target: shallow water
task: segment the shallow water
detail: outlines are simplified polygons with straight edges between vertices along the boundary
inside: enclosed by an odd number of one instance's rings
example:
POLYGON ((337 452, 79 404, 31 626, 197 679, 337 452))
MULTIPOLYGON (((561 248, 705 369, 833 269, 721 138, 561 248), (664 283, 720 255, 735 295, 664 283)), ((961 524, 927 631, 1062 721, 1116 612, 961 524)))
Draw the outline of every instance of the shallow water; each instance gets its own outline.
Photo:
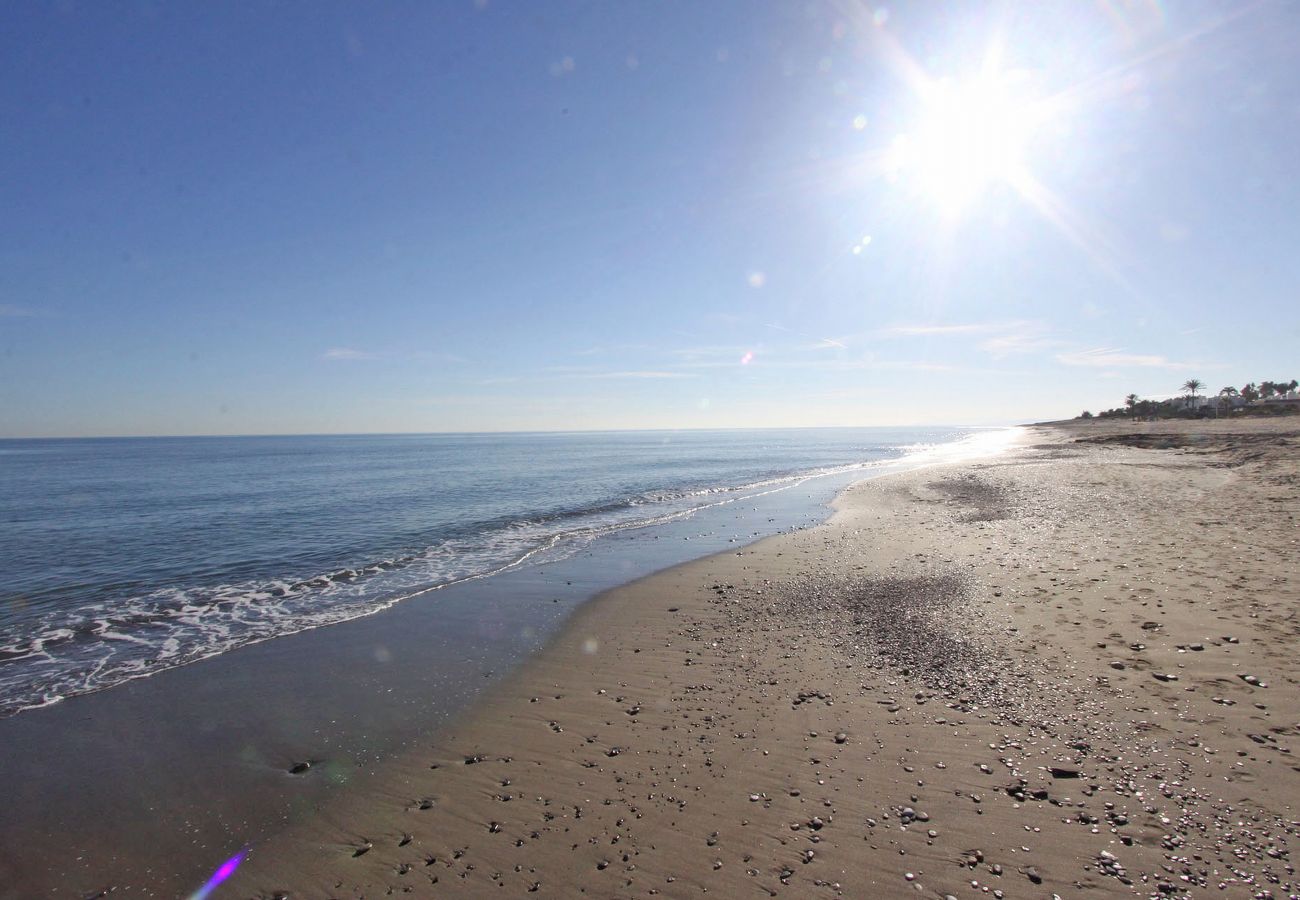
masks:
POLYGON ((0 441, 0 572, 0 716, 37 707, 276 637, 367 615, 423 592, 508 569, 534 558, 553 560, 613 531, 642 528, 763 491, 783 489, 807 477, 859 470, 963 435, 959 430, 927 428, 478 435, 401 435, 0 441))
POLYGON ((502 572, 413 593, 377 613, 242 645, 203 660, 0 719, 0 794, 7 802, 0 824, 0 897, 91 896, 112 887, 114 896, 183 896, 203 882, 216 865, 294 821, 312 817, 338 791, 363 790, 385 761, 427 745, 484 691, 541 648, 579 606, 601 591, 673 565, 826 519, 835 494, 860 478, 994 450, 1007 432, 973 432, 955 441, 905 452, 893 447, 872 463, 798 470, 804 474, 710 495, 693 508, 645 517, 638 527, 608 528, 567 536, 502 572), (309 772, 295 776, 289 770, 300 761, 312 761, 309 772))

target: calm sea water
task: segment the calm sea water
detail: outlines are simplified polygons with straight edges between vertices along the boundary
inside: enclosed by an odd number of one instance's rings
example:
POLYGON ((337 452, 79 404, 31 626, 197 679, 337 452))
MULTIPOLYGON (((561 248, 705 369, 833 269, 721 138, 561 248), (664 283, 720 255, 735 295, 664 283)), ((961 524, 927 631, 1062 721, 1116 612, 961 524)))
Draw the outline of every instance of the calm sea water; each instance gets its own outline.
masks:
POLYGON ((373 613, 404 599, 454 583, 568 555, 604 534, 685 518, 705 507, 790 488, 811 478, 871 467, 960 439, 969 433, 958 429, 814 429, 749 431, 480 435, 413 435, 41 440, 0 440, 0 716, 222 653, 241 645, 373 613))

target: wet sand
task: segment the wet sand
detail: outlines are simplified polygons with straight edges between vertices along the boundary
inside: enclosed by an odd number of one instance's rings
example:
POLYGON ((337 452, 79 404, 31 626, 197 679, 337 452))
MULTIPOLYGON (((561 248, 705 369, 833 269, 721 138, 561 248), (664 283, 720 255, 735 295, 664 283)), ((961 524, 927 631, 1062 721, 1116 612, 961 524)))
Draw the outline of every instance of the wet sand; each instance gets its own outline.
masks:
POLYGON ((370 780, 389 761, 421 746, 544 645, 592 596, 645 574, 828 518, 828 502, 862 473, 846 473, 755 495, 747 493, 678 521, 605 535, 552 558, 406 600, 375 615, 288 635, 0 720, 0 898, 164 897, 189 896, 221 862, 247 845, 257 847, 286 825, 308 818, 340 792, 368 793, 370 780))
POLYGON ((582 609, 550 645, 452 729, 374 772, 365 791, 342 794, 253 851, 220 895, 233 897, 538 896, 1038 897, 1090 895, 1282 897, 1297 890, 1288 844, 1297 838, 1300 767, 1293 755, 1299 724, 1295 566, 1300 554, 1300 431, 1292 420, 1202 423, 1095 423, 1026 429, 1020 446, 998 458, 889 476, 847 490, 831 522, 663 571, 603 595, 582 609))

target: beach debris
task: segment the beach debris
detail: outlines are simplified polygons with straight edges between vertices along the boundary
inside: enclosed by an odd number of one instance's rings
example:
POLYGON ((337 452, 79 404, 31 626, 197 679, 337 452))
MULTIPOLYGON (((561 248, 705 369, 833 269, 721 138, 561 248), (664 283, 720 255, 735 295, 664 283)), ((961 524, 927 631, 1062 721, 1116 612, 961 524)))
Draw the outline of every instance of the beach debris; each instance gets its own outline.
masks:
POLYGON ((1156 672, 1152 674, 1155 679, 1164 682, 1171 682, 1179 680, 1179 676, 1175 674, 1169 673, 1156 672))
POLYGON ((373 845, 369 840, 365 840, 360 846, 355 847, 352 855, 354 858, 359 857, 367 853, 372 849, 373 845))
POLYGON ((1080 769, 1069 766, 1056 765, 1049 767, 1048 771, 1053 778, 1062 779, 1076 779, 1080 777, 1080 769))
POLYGON ((304 760, 293 764, 289 769, 288 772, 295 775, 302 774, 308 771, 312 766, 312 762, 309 760, 304 760))

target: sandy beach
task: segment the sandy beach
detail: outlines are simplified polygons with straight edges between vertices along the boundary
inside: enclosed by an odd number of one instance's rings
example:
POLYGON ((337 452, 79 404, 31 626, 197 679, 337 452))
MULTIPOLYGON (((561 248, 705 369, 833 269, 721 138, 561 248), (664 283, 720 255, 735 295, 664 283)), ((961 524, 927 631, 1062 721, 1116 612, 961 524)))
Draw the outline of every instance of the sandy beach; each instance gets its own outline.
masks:
POLYGON ((1066 897, 1080 894, 1283 897, 1297 890, 1288 844, 1297 837, 1300 767, 1292 754, 1300 722, 1294 611, 1300 477, 1294 419, 1250 422, 1066 424, 1025 428, 1016 447, 995 459, 935 467, 861 483, 841 496, 831 522, 664 571, 607 593, 580 611, 560 637, 453 730, 370 779, 379 788, 346 795, 252 852, 226 889, 231 897, 490 896, 925 896, 1066 897))

